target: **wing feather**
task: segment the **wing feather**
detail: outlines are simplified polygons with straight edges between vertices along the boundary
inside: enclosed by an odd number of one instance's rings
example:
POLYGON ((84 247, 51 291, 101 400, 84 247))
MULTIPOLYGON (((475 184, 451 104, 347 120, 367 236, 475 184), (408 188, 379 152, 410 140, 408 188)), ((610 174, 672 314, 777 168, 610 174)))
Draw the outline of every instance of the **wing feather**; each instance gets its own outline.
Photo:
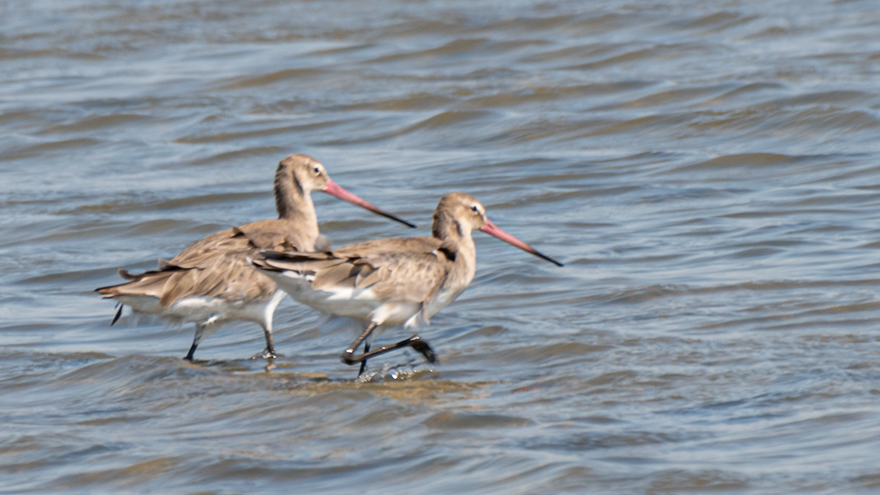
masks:
POLYGON ((318 290, 334 288, 371 289, 379 298, 394 301, 423 303, 434 297, 445 279, 453 262, 437 251, 440 246, 440 240, 426 237, 377 240, 351 245, 327 253, 291 253, 265 252, 253 262, 258 266, 265 269, 282 271, 289 270, 305 274, 313 274, 312 288, 318 290))
POLYGON ((283 220, 265 220, 225 230, 208 236, 185 249, 170 261, 159 260, 159 269, 135 275, 121 269, 119 274, 130 282, 96 289, 107 297, 119 295, 145 295, 160 298, 160 306, 167 307, 184 298, 205 296, 220 297, 232 301, 245 299, 270 297, 275 290, 275 283, 252 268, 248 260, 262 250, 271 249, 291 252, 314 249, 314 241, 309 242, 297 228, 294 222, 283 220))

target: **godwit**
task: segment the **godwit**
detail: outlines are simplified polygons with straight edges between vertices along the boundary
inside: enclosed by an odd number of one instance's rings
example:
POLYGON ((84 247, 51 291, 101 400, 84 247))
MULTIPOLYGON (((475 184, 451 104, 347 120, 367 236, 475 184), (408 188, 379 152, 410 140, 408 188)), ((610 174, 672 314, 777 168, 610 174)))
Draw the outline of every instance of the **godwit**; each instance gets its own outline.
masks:
POLYGON ((192 361, 195 350, 201 341, 215 332, 223 322, 234 320, 252 321, 262 326, 267 346, 261 356, 267 358, 275 357, 272 329, 273 313, 284 296, 272 280, 252 268, 247 259, 262 250, 314 251, 319 240, 319 229, 311 193, 321 191, 409 226, 414 225, 385 212, 347 191, 330 179, 323 165, 309 155, 295 154, 282 159, 275 172, 274 193, 278 219, 259 221, 231 228, 211 235, 193 244, 169 261, 160 260, 158 269, 135 275, 120 268, 119 274, 130 282, 96 289, 107 298, 114 298, 120 305, 111 325, 119 319, 123 305, 129 305, 137 312, 152 314, 174 321, 194 322, 196 326, 193 342, 185 359, 192 361))
POLYGON ((367 359, 403 347, 412 347, 432 363, 436 358, 429 345, 418 336, 370 351, 373 332, 378 328, 386 329, 402 324, 407 328, 423 323, 458 297, 468 286, 474 277, 476 256, 472 230, 480 230, 561 267, 564 266, 502 230, 489 220, 482 204, 471 196, 463 193, 451 193, 442 198, 433 214, 432 237, 415 237, 376 240, 350 245, 326 253, 300 253, 265 251, 252 262, 296 300, 326 313, 358 319, 367 323, 366 329, 341 355, 343 362, 349 365, 361 362, 360 374, 364 371, 367 359), (353 353, 364 342, 364 352, 358 356, 353 353))

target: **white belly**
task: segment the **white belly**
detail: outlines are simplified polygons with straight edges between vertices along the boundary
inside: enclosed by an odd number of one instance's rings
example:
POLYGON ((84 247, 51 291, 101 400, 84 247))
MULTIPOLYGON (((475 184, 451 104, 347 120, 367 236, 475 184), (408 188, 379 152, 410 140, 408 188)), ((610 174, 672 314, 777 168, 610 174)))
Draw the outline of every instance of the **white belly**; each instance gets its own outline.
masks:
POLYGON ((463 290, 441 290, 434 299, 426 304, 424 308, 424 318, 427 320, 454 301, 463 291, 463 290))
POLYGON ((389 327, 399 325, 407 321, 421 309, 421 304, 405 301, 395 301, 379 300, 372 289, 334 288, 323 290, 316 290, 312 288, 310 277, 304 277, 296 272, 286 271, 284 272, 263 272, 277 283, 278 287, 288 293, 292 298, 301 303, 325 313, 338 316, 342 316, 380 324, 389 327))
POLYGON ((264 320, 269 299, 230 302, 219 298, 207 297, 192 297, 179 300, 167 307, 160 306, 158 298, 150 296, 119 295, 113 298, 121 303, 131 306, 135 312, 151 314, 163 318, 185 322, 205 323, 210 322, 220 322, 230 320, 242 320, 260 323, 264 320))

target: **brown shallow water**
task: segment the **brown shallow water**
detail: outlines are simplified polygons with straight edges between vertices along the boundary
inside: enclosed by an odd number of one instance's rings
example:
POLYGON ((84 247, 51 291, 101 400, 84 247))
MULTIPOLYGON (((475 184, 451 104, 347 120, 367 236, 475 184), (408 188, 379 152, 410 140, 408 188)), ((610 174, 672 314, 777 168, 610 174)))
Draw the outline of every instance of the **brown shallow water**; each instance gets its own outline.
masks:
MULTIPOLYGON (((576 493, 876 493, 880 488, 880 260, 880 9, 871 1, 807 2, 375 2, 34 1, 0 3, 0 476, 0 493, 350 493, 576 493), (212 231, 274 215, 270 186, 276 161, 293 151, 313 154, 348 189, 427 228, 438 197, 457 189, 482 199, 495 223, 567 264, 559 269, 482 235, 477 237, 478 269, 473 286, 422 331, 442 360, 431 367, 405 352, 371 362, 372 382, 360 384, 337 357, 352 337, 347 328, 287 301, 276 314, 276 343, 283 356, 272 365, 248 358, 263 348, 256 326, 231 324, 204 342, 193 365, 183 361, 193 330, 130 320, 110 328, 113 307, 90 290, 117 281, 116 268, 146 269, 212 231)), ((317 197, 321 228, 337 245, 383 236, 409 235, 401 227, 326 197, 317 197)))

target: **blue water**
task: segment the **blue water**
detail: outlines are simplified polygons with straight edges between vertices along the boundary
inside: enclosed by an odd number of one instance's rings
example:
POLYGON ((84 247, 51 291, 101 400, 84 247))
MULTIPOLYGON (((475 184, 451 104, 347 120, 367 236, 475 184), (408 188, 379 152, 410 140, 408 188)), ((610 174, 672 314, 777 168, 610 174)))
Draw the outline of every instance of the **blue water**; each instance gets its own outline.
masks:
MULTIPOLYGON (((685 493, 876 493, 880 488, 880 300, 877 296, 880 238, 880 13, 875 2, 491 2, 213 2, 169 0, 106 2, 11 1, 0 5, 0 349, 0 493, 685 493), (91 290, 117 282, 116 269, 145 270, 211 232, 274 215, 270 181, 278 160, 293 152, 313 154, 341 186, 428 229, 435 202, 446 192, 466 191, 482 201, 494 223, 567 265, 561 269, 479 234, 477 276, 468 290, 420 331, 441 357, 433 366, 409 351, 372 360, 367 381, 339 361, 353 329, 288 301, 276 312, 277 361, 249 359, 263 348, 262 333, 253 324, 228 325, 201 345, 194 364, 183 361, 193 329, 126 317, 110 328, 114 307, 91 290)), ((409 234, 404 228, 323 195, 315 198, 322 230, 337 244, 409 234)), ((401 329, 380 339, 391 342, 410 335, 401 329)))

